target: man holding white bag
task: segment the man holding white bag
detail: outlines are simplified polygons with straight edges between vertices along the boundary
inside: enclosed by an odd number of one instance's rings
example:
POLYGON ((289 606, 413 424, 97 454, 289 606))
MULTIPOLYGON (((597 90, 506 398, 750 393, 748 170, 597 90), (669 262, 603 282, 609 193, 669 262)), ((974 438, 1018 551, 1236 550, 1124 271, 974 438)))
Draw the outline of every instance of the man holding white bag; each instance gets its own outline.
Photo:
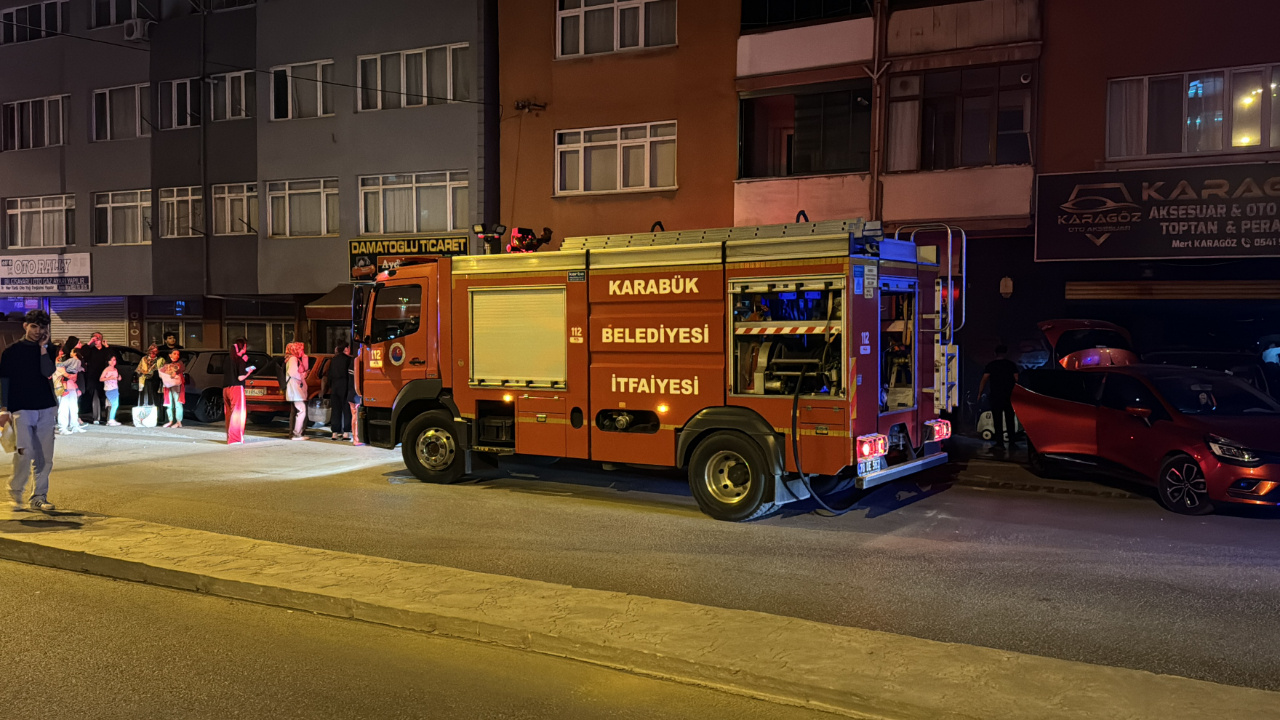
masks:
POLYGON ((13 510, 21 510, 26 487, 34 469, 35 483, 29 507, 34 510, 46 512, 56 509, 47 499, 49 477, 53 462, 57 402, 50 379, 55 370, 55 363, 48 346, 50 317, 42 310, 32 310, 25 315, 23 324, 25 335, 23 339, 9 346, 0 356, 0 429, 11 422, 15 424, 16 438, 13 473, 9 489, 13 510))

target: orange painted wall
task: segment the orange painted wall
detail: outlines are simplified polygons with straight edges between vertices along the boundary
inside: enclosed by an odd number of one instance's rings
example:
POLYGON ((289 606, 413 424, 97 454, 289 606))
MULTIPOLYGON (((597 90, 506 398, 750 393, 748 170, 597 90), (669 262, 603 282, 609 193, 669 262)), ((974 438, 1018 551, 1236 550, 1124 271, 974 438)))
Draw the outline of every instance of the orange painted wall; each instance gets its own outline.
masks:
POLYGON ((645 232, 659 219, 667 230, 732 226, 734 213, 734 181, 737 175, 738 102, 734 84, 741 0, 680 0, 677 7, 677 46, 556 60, 556 0, 499 0, 501 124, 501 222, 509 227, 553 228, 556 241, 569 236, 645 232), (554 134, 557 130, 671 120, 677 120, 677 190, 564 197, 554 197, 554 134), (544 112, 518 112, 513 105, 524 99, 548 105, 544 112))

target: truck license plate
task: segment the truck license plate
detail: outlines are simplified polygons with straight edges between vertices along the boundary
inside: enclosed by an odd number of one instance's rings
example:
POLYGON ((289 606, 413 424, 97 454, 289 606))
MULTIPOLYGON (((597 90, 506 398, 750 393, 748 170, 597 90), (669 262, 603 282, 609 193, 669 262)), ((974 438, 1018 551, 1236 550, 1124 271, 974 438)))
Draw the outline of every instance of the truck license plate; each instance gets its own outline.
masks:
POLYGON ((254 397, 259 396, 264 396, 268 393, 265 388, 250 388, 246 390, 246 396, 254 397))
POLYGON ((866 476, 879 470, 879 463, 878 459, 872 460, 858 461, 857 472, 859 476, 866 476))

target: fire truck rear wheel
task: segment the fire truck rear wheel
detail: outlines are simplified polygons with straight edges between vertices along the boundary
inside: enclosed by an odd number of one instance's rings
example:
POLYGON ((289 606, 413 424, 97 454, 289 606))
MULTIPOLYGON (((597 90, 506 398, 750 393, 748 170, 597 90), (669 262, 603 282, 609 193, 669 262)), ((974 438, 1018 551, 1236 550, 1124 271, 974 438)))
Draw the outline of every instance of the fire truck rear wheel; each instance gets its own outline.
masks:
POLYGON ((702 511, 716 519, 737 522, 751 520, 769 514, 775 506, 764 500, 768 478, 764 454, 756 443, 743 434, 732 431, 720 431, 711 435, 696 446, 689 464, 689 480, 692 492, 702 511))
POLYGON ((465 465, 464 449, 458 439, 459 435, 450 413, 437 410, 425 413, 409 422, 402 438, 402 452, 405 463, 417 478, 423 482, 444 483, 456 482, 462 475, 465 465))

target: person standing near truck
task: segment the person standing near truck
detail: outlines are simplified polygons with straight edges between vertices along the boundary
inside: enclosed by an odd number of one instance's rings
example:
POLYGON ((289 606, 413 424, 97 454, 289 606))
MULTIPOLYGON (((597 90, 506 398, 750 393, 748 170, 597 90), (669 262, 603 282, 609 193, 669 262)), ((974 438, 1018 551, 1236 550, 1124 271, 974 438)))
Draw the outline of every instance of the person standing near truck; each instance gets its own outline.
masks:
POLYGON ((227 445, 243 444, 246 415, 245 381, 256 368, 248 365, 247 340, 242 337, 235 340, 224 371, 224 387, 223 394, 225 419, 227 431, 227 445))
POLYGON ((995 349, 996 359, 986 365, 977 393, 980 398, 985 388, 990 385, 989 403, 994 427, 995 448, 1005 449, 1005 429, 1007 425, 1011 445, 1015 428, 1015 419, 1011 398, 1019 376, 1019 367, 1006 357, 1008 350, 1006 345, 998 345, 995 349))
POLYGON ((55 371, 55 363, 48 344, 50 317, 42 310, 31 310, 23 318, 24 338, 4 350, 0 357, 0 428, 11 422, 15 423, 16 450, 13 454, 13 472, 9 487, 11 507, 16 510, 22 509, 23 496, 34 472, 35 480, 29 508, 44 512, 55 510, 55 506, 47 500, 49 478, 53 464, 57 402, 50 379, 55 371))

